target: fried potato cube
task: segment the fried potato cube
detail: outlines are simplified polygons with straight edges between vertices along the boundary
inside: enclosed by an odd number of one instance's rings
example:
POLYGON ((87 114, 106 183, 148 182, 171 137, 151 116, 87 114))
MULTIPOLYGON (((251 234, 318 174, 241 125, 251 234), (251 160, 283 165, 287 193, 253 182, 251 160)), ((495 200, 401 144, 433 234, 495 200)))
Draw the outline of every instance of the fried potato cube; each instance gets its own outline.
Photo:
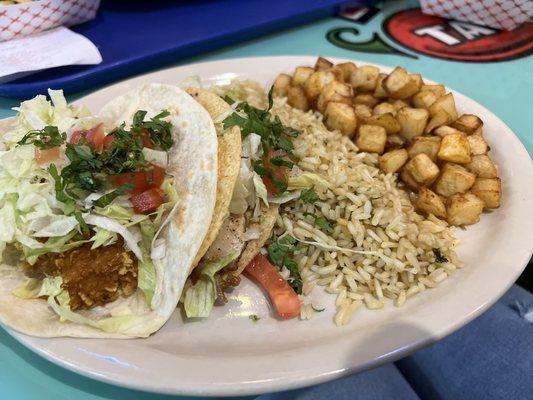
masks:
POLYGON ((465 165, 468 170, 476 175, 481 178, 497 178, 497 171, 496 167, 489 157, 490 156, 486 155, 478 155, 472 156, 471 162, 465 165))
POLYGON ((394 173, 401 169, 408 159, 408 155, 406 149, 397 149, 388 152, 379 157, 379 165, 382 171, 386 173, 394 173))
POLYGON ((483 136, 483 132, 482 127, 479 127, 479 128, 475 130, 472 134, 473 135, 483 136))
POLYGON ((405 107, 409 107, 409 104, 402 100, 398 99, 390 102, 396 110, 397 111, 405 107))
POLYGON ((473 186, 472 187, 471 192, 482 200, 485 204, 485 208, 497 208, 500 206, 501 198, 501 180, 498 178, 477 178, 473 186))
POLYGON ((372 115, 372 111, 370 107, 366 105, 362 104, 355 104, 354 107, 355 113, 358 118, 362 120, 366 120, 366 119, 371 117, 372 115))
POLYGON ((290 75, 286 74, 280 74, 278 76, 274 82, 273 87, 273 95, 275 96, 282 97, 286 97, 287 95, 288 88, 289 88, 291 84, 292 78, 290 75))
POLYGON ((440 126, 433 131, 434 134, 441 137, 452 134, 460 134, 466 136, 466 134, 456 129, 446 125, 442 125, 444 126, 440 126))
POLYGON ((298 85, 293 85, 288 88, 287 93, 287 101, 289 105, 295 108, 299 109, 303 111, 309 111, 309 103, 305 91, 302 86, 298 85))
POLYGON ((350 82, 351 78, 351 74, 357 69, 356 65, 352 62, 347 62, 343 63, 340 63, 336 65, 343 73, 343 81, 346 82, 350 82))
POLYGON ((489 147, 483 136, 471 134, 472 135, 467 136, 467 139, 469 143, 472 155, 480 155, 488 153, 489 147))
POLYGON ((423 134, 428 120, 429 114, 427 110, 419 108, 404 107, 397 112, 396 118, 400 126, 399 134, 410 140, 417 136, 421 136, 423 134))
POLYGON ((446 112, 442 110, 435 114, 437 115, 432 116, 425 128, 425 133, 430 133, 437 128, 448 123, 452 122, 453 120, 452 116, 446 112))
POLYGON ((384 102, 377 105, 373 108, 373 114, 375 115, 379 115, 389 113, 393 115, 393 116, 396 115, 396 111, 397 111, 392 104, 385 102, 384 102))
POLYGON ((446 208, 444 203, 440 197, 435 193, 429 189, 421 186, 418 193, 418 197, 415 206, 417 210, 433 215, 440 218, 446 218, 446 208))
POLYGON ((356 68, 352 73, 350 81, 353 88, 357 90, 367 91, 371 91, 375 90, 378 76, 379 76, 379 68, 372 66, 365 66, 367 65, 356 68))
POLYGON ((390 96, 383 86, 383 82, 386 77, 387 77, 387 74, 381 73, 380 73, 376 81, 376 87, 373 95, 377 98, 386 98, 390 96))
POLYGON ((385 113, 387 114, 374 115, 364 121, 366 124, 373 125, 381 126, 385 129, 387 134, 395 134, 399 132, 401 127, 398 121, 394 117, 391 113, 385 113))
POLYGON ((459 226, 462 225, 468 225, 476 223, 480 220, 480 216, 484 207, 484 202, 477 196, 469 192, 462 194, 455 194, 447 199, 447 208, 446 206, 448 224, 459 226))
POLYGON ((457 112, 454 99, 452 94, 449 93, 437 99, 429 108, 429 112, 432 117, 436 115, 440 112, 443 111, 447 113, 454 122, 457 118, 457 112))
POLYGON ((361 125, 359 128, 357 137, 355 143, 361 151, 377 153, 382 154, 385 148, 387 136, 386 129, 380 126, 370 125, 361 125))
POLYGON ((389 93, 390 97, 397 99, 405 99, 413 95, 420 90, 421 80, 420 76, 412 76, 408 74, 406 70, 400 67, 396 67, 383 81, 383 88, 389 93))
POLYGON ((444 86, 440 84, 423 84, 420 89, 420 91, 429 91, 435 94, 436 98, 438 98, 444 96, 446 92, 446 90, 444 86))
POLYGON ((419 189, 421 186, 412 176, 408 169, 407 169, 405 165, 401 170, 400 173, 400 177, 402 181, 406 184, 406 186, 415 191, 419 189))
POLYGON ((417 183, 424 186, 429 185, 436 179, 439 174, 439 169, 437 165, 425 154, 421 153, 410 159, 405 166, 405 168, 417 183))
POLYGON ((390 135, 387 135, 387 139, 386 146, 387 149, 394 149, 401 148, 405 147, 406 141, 406 139, 402 136, 398 134, 394 134, 390 135))
POLYGON ((442 160, 462 164, 466 164, 471 161, 470 148, 469 142, 465 136, 460 134, 451 134, 443 137, 441 143, 438 153, 438 158, 442 160))
POLYGON ((439 150, 440 146, 441 138, 434 136, 418 136, 413 138, 411 144, 408 149, 408 154, 410 158, 412 158, 419 154, 424 153, 434 162, 437 160, 437 154, 439 150))
POLYGON ((325 111, 327 104, 331 101, 342 103, 351 104, 352 101, 353 91, 352 87, 348 84, 341 83, 336 81, 333 81, 325 87, 319 96, 317 102, 317 108, 322 114, 325 111))
POLYGON ((328 71, 317 71, 312 73, 306 81, 304 86, 307 97, 310 102, 316 100, 324 88, 336 79, 333 73, 328 71))
POLYGON ((473 134, 475 131, 483 126, 483 121, 478 117, 474 115, 470 114, 463 114, 455 121, 451 125, 452 127, 464 132, 468 134, 473 134))
POLYGON ((356 104, 364 104, 372 108, 373 107, 380 101, 371 95, 372 94, 364 93, 362 94, 357 94, 354 98, 353 103, 356 104))
POLYGON ((417 108, 422 108, 427 109, 436 101, 438 97, 436 96, 434 92, 426 90, 423 90, 413 95, 412 100, 413 105, 417 108))
POLYGON ((435 191, 440 195, 448 197, 458 193, 465 193, 473 186, 476 179, 475 175, 459 165, 455 164, 446 163, 442 169, 442 171, 435 185, 435 191))
POLYGON ((419 74, 410 74, 410 79, 415 83, 418 88, 419 91, 420 89, 424 83, 423 80, 422 76, 419 74))
POLYGON ((316 62, 314 68, 314 69, 318 71, 321 70, 326 70, 332 67, 333 65, 334 64, 325 58, 321 57, 319 57, 316 62))
POLYGON ((348 81, 345 81, 343 72, 338 66, 334 66, 330 68, 325 70, 334 74, 335 78, 338 82, 343 83, 347 82, 349 85, 350 81, 348 78, 348 81))
POLYGON ((351 138, 354 134, 357 126, 357 118, 354 109, 351 105, 339 102, 334 102, 332 101, 327 104, 325 112, 325 124, 329 129, 333 130, 337 129, 343 134, 351 138))
POLYGON ((309 77, 315 72, 313 68, 309 67, 301 66, 300 67, 296 67, 294 73, 293 72, 292 83, 295 85, 304 85, 309 77))

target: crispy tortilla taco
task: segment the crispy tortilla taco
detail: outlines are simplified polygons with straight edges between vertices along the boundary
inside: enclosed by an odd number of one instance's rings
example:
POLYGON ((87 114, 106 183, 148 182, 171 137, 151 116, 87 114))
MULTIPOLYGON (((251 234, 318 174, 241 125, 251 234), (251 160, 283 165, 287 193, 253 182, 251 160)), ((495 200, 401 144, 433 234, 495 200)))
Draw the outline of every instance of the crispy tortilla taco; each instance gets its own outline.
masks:
POLYGON ((50 91, 51 103, 43 95, 22 103, 17 116, 0 122, 0 221, 2 228, 0 235, 0 322, 23 333, 44 337, 145 337, 158 330, 167 321, 177 304, 190 269, 204 239, 215 208, 217 169, 217 139, 214 125, 208 113, 182 89, 168 85, 150 83, 111 101, 95 117, 82 107, 68 105, 60 91, 50 91))

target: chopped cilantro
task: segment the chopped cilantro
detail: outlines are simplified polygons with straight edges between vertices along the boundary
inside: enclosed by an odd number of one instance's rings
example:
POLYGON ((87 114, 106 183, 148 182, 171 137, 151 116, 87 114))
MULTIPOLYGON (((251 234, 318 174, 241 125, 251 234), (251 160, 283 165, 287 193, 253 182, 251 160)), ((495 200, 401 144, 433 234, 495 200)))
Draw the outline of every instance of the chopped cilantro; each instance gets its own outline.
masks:
POLYGON ((27 133, 18 143, 20 145, 33 144, 37 147, 41 149, 48 149, 62 145, 66 141, 67 133, 60 133, 57 127, 53 126, 46 126, 41 130, 33 130, 27 133))
POLYGON ((449 261, 446 257, 442 255, 441 251, 437 248, 433 248, 433 252, 435 256, 435 261, 438 263, 444 263, 449 261))
POLYGON ((249 314, 249 319, 253 321, 254 322, 258 322, 260 319, 260 317, 255 314, 251 314, 250 316, 249 314))
POLYGON ((276 189, 277 193, 280 194, 286 191, 288 186, 288 181, 284 180, 278 178, 272 169, 267 168, 263 165, 262 161, 256 161, 253 163, 254 171, 260 176, 269 178, 276 189))
POLYGON ((332 226, 326 218, 322 217, 315 217, 315 218, 314 222, 317 227, 329 233, 333 231, 333 227, 332 226))
POLYGON ((313 190, 312 189, 303 190, 299 198, 301 200, 305 203, 312 204, 316 202, 319 198, 318 194, 313 190))
POLYGON ((303 282, 296 262, 292 259, 295 249, 295 243, 298 241, 293 237, 288 235, 270 244, 267 248, 269 259, 273 264, 281 268, 284 266, 289 270, 290 276, 288 282, 295 291, 296 293, 301 294, 303 282))

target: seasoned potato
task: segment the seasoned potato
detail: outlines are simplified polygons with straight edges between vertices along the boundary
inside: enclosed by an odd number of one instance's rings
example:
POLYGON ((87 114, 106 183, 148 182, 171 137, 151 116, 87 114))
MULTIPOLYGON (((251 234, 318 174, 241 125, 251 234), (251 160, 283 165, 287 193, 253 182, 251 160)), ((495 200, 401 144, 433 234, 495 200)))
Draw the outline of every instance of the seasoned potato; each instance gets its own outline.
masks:
POLYGON ((353 62, 347 62, 343 63, 340 63, 336 65, 336 67, 340 68, 343 73, 343 81, 346 82, 350 82, 352 72, 354 72, 357 67, 356 66, 353 62))
POLYGON ((333 81, 325 87, 319 96, 317 102, 317 108, 322 114, 325 111, 327 104, 331 101, 349 104, 352 102, 353 90, 350 85, 341 83, 336 81, 333 81))
POLYGON ((388 113, 384 114, 371 116, 370 118, 365 119, 365 123, 371 125, 376 125, 385 128, 387 134, 395 134, 399 132, 401 127, 397 120, 396 120, 392 114, 388 113))
POLYGON ((441 126, 453 121, 453 119, 451 115, 446 112, 441 110, 436 115, 432 116, 425 128, 425 133, 430 133, 435 129, 441 126))
POLYGON ((451 225, 470 225, 478 222, 484 207, 484 202, 479 197, 469 192, 462 194, 455 194, 447 199, 447 205, 446 209, 448 217, 446 218, 451 225))
POLYGON ((391 149, 402 148, 404 147, 406 143, 406 139, 402 136, 398 134, 394 134, 390 135, 387 135, 386 149, 391 149))
POLYGON ((456 164, 446 163, 441 170, 442 171, 435 185, 435 191, 440 195, 448 197, 458 193, 465 193, 472 187, 476 179, 476 176, 461 166, 456 164))
POLYGON ((305 89, 308 100, 312 101, 316 100, 324 88, 329 84, 335 80, 334 74, 328 71, 316 71, 309 76, 305 83, 305 89))
POLYGON ((370 107, 366 105, 360 104, 356 104, 354 107, 355 112, 356 116, 362 120, 366 120, 366 119, 371 117, 372 115, 372 111, 370 107))
POLYGON ((446 218, 446 208, 441 198, 435 193, 429 189, 424 187, 421 187, 418 193, 417 201, 415 205, 417 210, 422 211, 426 213, 435 215, 437 217, 442 218, 446 218))
POLYGON ((417 88, 417 92, 422 86, 424 84, 422 76, 419 74, 410 74, 410 79, 414 82, 418 89, 417 88))
POLYGON ((397 99, 405 99, 410 97, 420 90, 421 80, 420 76, 411 76, 402 67, 396 67, 383 81, 383 87, 390 97, 397 99))
POLYGON ((287 93, 287 101, 289 105, 295 108, 305 111, 309 110, 309 103, 305 91, 302 86, 298 85, 293 85, 288 88, 287 93))
POLYGON ((415 191, 419 189, 421 186, 412 176, 408 169, 407 169, 405 165, 400 171, 400 177, 402 181, 406 184, 406 186, 415 191))
POLYGON ((424 186, 429 185, 436 179, 439 174, 439 168, 426 154, 422 153, 417 155, 408 161, 404 168, 405 168, 417 183, 424 186))
POLYGON ((483 121, 478 117, 474 115, 470 114, 464 114, 451 124, 452 127, 464 132, 468 134, 473 134, 475 131, 483 126, 483 121))
POLYGON ((379 157, 379 165, 382 171, 386 173, 394 173, 398 171, 405 163, 408 159, 408 155, 406 149, 397 149, 388 152, 379 157))
POLYGON ((429 108, 429 112, 432 117, 436 116, 439 112, 443 111, 449 115, 452 121, 455 121, 457 118, 457 112, 454 99, 452 94, 449 93, 437 99, 429 108))
POLYGON ((451 134, 443 137, 441 143, 438 153, 438 158, 442 160, 462 164, 466 164, 471 161, 470 148, 469 142, 465 136, 460 134, 451 134))
POLYGON ((379 68, 372 66, 361 66, 352 72, 351 79, 351 84, 354 89, 358 90, 367 91, 371 91, 375 90, 378 76, 379 76, 379 68))
POLYGON ((334 102, 332 101, 327 104, 325 112, 325 124, 328 128, 333 130, 336 129, 346 136, 352 137, 355 132, 357 125, 357 118, 354 109, 351 105, 340 102, 334 102))
POLYGON ((488 153, 489 147, 483 136, 479 135, 475 135, 473 134, 466 137, 469 143, 472 155, 480 155, 488 153))
POLYGON ((472 134, 473 135, 483 136, 483 132, 482 127, 479 127, 479 128, 475 130, 472 134))
POLYGON ((397 100, 391 101, 390 102, 396 110, 397 111, 405 107, 409 107, 409 103, 408 105, 405 101, 398 99, 397 100))
POLYGON ((301 67, 296 67, 296 68, 293 74, 292 80, 293 84, 298 85, 304 85, 309 77, 315 72, 313 68, 309 67, 299 66, 301 67))
POLYGON ((393 117, 396 113, 396 110, 392 104, 385 102, 384 102, 377 105, 373 108, 373 114, 375 115, 379 115, 389 113, 393 115, 393 117))
POLYGON ((407 139, 410 140, 415 137, 423 134, 428 120, 429 114, 427 110, 407 107, 405 107, 397 111, 396 118, 399 123, 400 127, 399 133, 407 139))
POLYGON ((388 96, 388 92, 384 89, 383 84, 384 79, 387 77, 387 74, 380 73, 378 76, 376 83, 376 87, 374 93, 374 97, 379 98, 387 98, 388 96))
POLYGON ((433 84, 429 85, 423 84, 420 89, 420 91, 429 91, 435 94, 436 98, 437 98, 441 97, 445 95, 446 91, 444 86, 440 84, 433 84))
POLYGON ((424 153, 434 162, 437 160, 437 154, 440 147, 441 138, 434 136, 418 136, 413 138, 411 144, 408 149, 409 158, 412 158, 419 154, 424 153))
POLYGON ((287 74, 280 74, 276 79, 274 82, 273 87, 273 94, 274 96, 285 97, 287 96, 287 92, 292 80, 291 76, 287 74))
POLYGON ((433 131, 434 134, 441 137, 452 134, 460 134, 466 136, 466 134, 456 129, 446 125, 444 125, 437 128, 433 131))
POLYGON ((385 128, 380 126, 368 125, 361 125, 359 128, 357 137, 355 143, 361 151, 372 152, 382 154, 384 150, 386 142, 387 134, 385 128))
POLYGON ((477 178, 473 186, 472 187, 471 192, 482 200, 485 204, 485 208, 497 208, 500 206, 501 198, 501 180, 498 178, 477 178))
POLYGON ((350 84, 350 80, 349 78, 346 82, 344 78, 344 73, 341 68, 337 66, 334 66, 326 70, 334 74, 336 80, 342 83, 346 83, 350 84))
POLYGON ((437 99, 438 98, 434 92, 426 90, 423 90, 413 95, 412 100, 413 105, 417 108, 423 108, 428 109, 437 99))
POLYGON ((333 63, 326 59, 322 57, 319 57, 316 62, 314 68, 314 69, 318 71, 321 70, 326 70, 332 67, 333 65, 333 63))
POLYGON ((471 162, 465 165, 468 170, 476 175, 481 178, 497 178, 497 171, 496 167, 489 157, 485 154, 486 155, 478 155, 472 156, 471 162))
POLYGON ((361 94, 358 94, 354 97, 353 102, 355 104, 363 104, 368 106, 372 108, 373 107, 380 101, 371 95, 372 94, 365 93, 361 94))

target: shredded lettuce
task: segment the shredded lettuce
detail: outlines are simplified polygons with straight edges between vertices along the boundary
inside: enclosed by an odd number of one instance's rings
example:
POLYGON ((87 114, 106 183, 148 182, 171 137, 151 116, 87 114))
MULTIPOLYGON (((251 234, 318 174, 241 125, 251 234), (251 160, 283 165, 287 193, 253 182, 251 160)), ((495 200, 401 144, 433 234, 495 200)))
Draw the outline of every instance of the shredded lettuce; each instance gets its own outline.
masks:
POLYGON ((308 172, 303 173, 289 176, 288 181, 288 190, 307 189, 311 188, 316 185, 321 185, 325 187, 329 186, 328 182, 323 178, 316 174, 308 172))
POLYGON ((268 192, 264 183, 263 182, 262 178, 255 172, 253 172, 253 182, 255 190, 256 195, 262 200, 267 207, 269 206, 268 199, 268 192))
POLYGON ((60 294, 63 290, 61 286, 63 282, 61 277, 47 277, 43 279, 38 279, 32 278, 28 279, 22 286, 13 290, 12 293, 14 296, 24 299, 32 299, 41 297, 46 296, 56 296, 60 294))
POLYGON ((116 233, 105 229, 98 229, 97 233, 90 239, 94 242, 93 243, 91 247, 91 250, 95 249, 101 246, 105 246, 110 245, 116 242, 118 238, 116 233))
POLYGON ((151 304, 155 292, 156 284, 156 269, 151 257, 151 245, 156 232, 156 226, 149 220, 145 220, 140 223, 141 239, 141 246, 144 257, 143 261, 138 263, 138 286, 142 291, 148 304, 151 304))
POLYGON ((214 305, 216 298, 216 284, 214 275, 225 267, 238 257, 239 252, 232 252, 215 262, 199 267, 199 276, 197 282, 192 286, 188 288, 185 294, 184 306, 187 317, 191 318, 196 317, 208 317, 214 305))

